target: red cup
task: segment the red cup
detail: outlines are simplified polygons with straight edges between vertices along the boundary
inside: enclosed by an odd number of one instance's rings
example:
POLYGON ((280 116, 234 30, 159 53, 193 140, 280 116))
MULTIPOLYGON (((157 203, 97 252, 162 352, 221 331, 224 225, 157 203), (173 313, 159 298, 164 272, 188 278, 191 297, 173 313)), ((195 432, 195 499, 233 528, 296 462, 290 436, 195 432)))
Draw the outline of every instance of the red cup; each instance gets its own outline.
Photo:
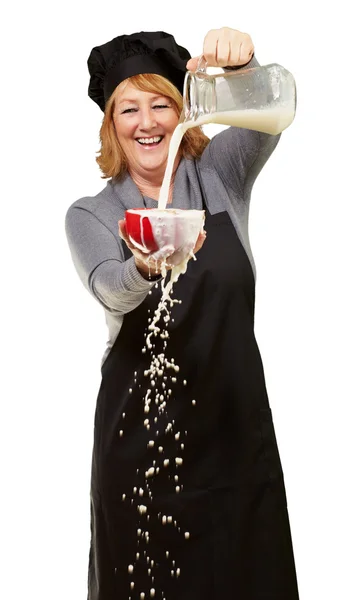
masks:
POLYGON ((152 209, 142 208, 144 209, 135 209, 137 212, 127 210, 125 213, 126 225, 126 231, 132 242, 144 252, 156 252, 159 248, 154 238, 152 227, 148 217, 138 213, 141 211, 147 211, 152 209))
POLYGON ((174 209, 157 209, 143 208, 141 209, 130 209, 125 212, 126 230, 131 242, 140 250, 153 256, 154 260, 162 260, 171 257, 171 264, 179 264, 188 257, 190 257, 204 223, 205 215, 204 210, 174 209))

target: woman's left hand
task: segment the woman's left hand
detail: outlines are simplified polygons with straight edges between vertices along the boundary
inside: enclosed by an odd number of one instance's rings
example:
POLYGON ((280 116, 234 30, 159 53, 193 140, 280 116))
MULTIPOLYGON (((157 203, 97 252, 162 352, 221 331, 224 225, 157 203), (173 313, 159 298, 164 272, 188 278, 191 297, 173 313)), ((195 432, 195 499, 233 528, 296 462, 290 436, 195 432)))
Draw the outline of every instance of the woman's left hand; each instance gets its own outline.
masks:
MULTIPOLYGON (((223 28, 210 30, 205 37, 203 47, 203 55, 209 66, 215 67, 242 66, 248 63, 252 58, 254 51, 254 46, 250 35, 224 26, 223 28)), ((187 70, 196 71, 200 57, 196 57, 189 60, 186 66, 187 70)))
MULTIPOLYGON (((152 275, 161 275, 161 263, 162 259, 166 262, 165 266, 168 271, 175 265, 179 264, 181 256, 181 252, 175 252, 173 247, 170 248, 166 247, 154 254, 148 253, 144 253, 133 244, 128 235, 126 228, 126 222, 124 219, 118 221, 119 229, 119 235, 124 241, 133 254, 136 266, 141 275, 146 279, 149 279, 149 276, 152 270, 152 275)), ((202 230, 199 234, 193 249, 194 256, 202 247, 206 238, 206 231, 202 230)))

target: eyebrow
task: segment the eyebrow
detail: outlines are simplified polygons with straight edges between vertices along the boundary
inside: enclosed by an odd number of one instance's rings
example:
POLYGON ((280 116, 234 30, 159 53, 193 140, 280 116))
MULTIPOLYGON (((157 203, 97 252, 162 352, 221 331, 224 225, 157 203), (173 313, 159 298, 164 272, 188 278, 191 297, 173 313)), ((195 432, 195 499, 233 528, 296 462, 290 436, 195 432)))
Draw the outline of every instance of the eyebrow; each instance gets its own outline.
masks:
MULTIPOLYGON (((135 103, 139 102, 138 101, 137 99, 128 98, 124 98, 119 101, 118 106, 124 102, 135 103)), ((151 101, 153 101, 160 98, 165 98, 167 101, 167 97, 163 95, 159 94, 161 95, 156 95, 151 98, 151 101)))

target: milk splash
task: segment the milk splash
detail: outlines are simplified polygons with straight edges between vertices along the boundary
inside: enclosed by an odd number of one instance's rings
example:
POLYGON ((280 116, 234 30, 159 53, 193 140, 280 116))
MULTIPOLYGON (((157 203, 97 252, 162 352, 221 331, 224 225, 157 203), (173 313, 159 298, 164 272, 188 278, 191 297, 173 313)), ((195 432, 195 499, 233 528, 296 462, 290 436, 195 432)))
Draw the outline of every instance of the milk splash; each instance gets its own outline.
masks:
MULTIPOLYGON (((123 493, 121 501, 135 503, 138 516, 137 529, 137 544, 134 561, 125 568, 129 579, 129 598, 148 598, 160 593, 162 599, 167 600, 163 590, 159 590, 155 579, 160 565, 153 553, 153 539, 149 529, 155 530, 156 521, 162 527, 175 527, 178 536, 187 543, 190 538, 190 532, 183 528, 174 515, 155 511, 153 502, 154 498, 153 489, 158 477, 163 473, 165 482, 169 482, 171 492, 181 494, 184 488, 180 473, 183 463, 183 455, 187 433, 180 430, 177 423, 168 416, 168 403, 174 399, 174 391, 180 372, 180 367, 173 358, 167 359, 168 328, 171 318, 170 310, 178 300, 171 299, 173 280, 166 284, 166 265, 163 265, 163 276, 161 290, 161 299, 153 318, 149 318, 150 322, 145 333, 145 346, 142 350, 150 355, 150 363, 143 373, 134 372, 134 389, 138 389, 139 375, 146 377, 148 389, 144 395, 144 426, 148 432, 146 446, 146 451, 151 455, 143 472, 136 471, 135 485, 129 493, 123 493), (134 572, 140 572, 144 565, 151 583, 145 588, 140 584, 134 572), (158 347, 162 346, 162 351, 155 349, 158 336, 162 342, 158 347)), ((178 579, 182 572, 169 548, 164 548, 165 556, 163 561, 168 565, 171 578, 178 579)), ((176 269, 178 277, 186 267, 187 262, 176 269)), ((183 378, 183 387, 188 388, 188 381, 183 378)), ((124 437, 120 431, 119 438, 122 444, 124 437)), ((128 416, 123 412, 123 420, 128 416)))
MULTIPOLYGON (((183 456, 187 431, 181 432, 173 419, 168 417, 168 404, 174 397, 174 387, 178 382, 177 377, 181 370, 173 358, 167 358, 167 349, 169 336, 168 327, 171 320, 171 310, 175 304, 182 301, 172 298, 174 285, 182 274, 186 273, 188 262, 191 258, 196 260, 192 249, 178 263, 172 266, 168 283, 167 282, 168 257, 161 257, 160 267, 162 278, 160 283, 161 295, 157 308, 149 321, 145 337, 145 345, 141 350, 143 354, 149 353, 151 358, 149 366, 143 373, 144 377, 149 379, 149 385, 144 397, 144 426, 149 434, 153 429, 154 437, 150 437, 145 449, 150 453, 150 463, 143 474, 136 473, 136 484, 130 493, 123 493, 121 501, 133 504, 135 499, 138 513, 137 546, 134 563, 128 565, 127 572, 130 578, 130 600, 135 592, 141 600, 147 597, 154 597, 156 592, 154 569, 159 566, 155 559, 151 555, 153 545, 148 525, 151 518, 159 520, 161 527, 175 527, 179 535, 188 543, 190 532, 183 529, 174 515, 158 513, 156 518, 153 512, 153 493, 154 483, 161 474, 167 474, 171 487, 177 495, 183 493, 183 485, 179 472, 183 465, 183 456), (149 589, 136 589, 137 583, 134 579, 134 571, 140 560, 145 564, 151 581, 149 589), (162 343, 162 351, 156 351, 156 339, 158 335, 162 343), (168 456, 166 447, 170 448, 168 456), (172 440, 172 444, 166 440, 172 440)), ((176 129, 171 140, 166 170, 159 198, 158 209, 165 210, 167 205, 171 178, 176 155, 186 127, 181 123, 176 129)), ((177 579, 180 575, 181 571, 169 549, 165 548, 165 559, 170 566, 170 576, 177 579)), ((157 262, 155 254, 147 261, 150 267, 157 262)), ((188 382, 183 376, 183 385, 186 389, 186 398, 188 395, 188 382)), ((134 383, 138 386, 138 373, 134 372, 134 383)), ((124 438, 124 429, 119 432, 120 443, 124 438)), ((166 600, 163 589, 160 596, 166 600)), ((134 393, 132 387, 128 393, 134 393)), ((194 399, 191 406, 195 405, 194 399)))
MULTIPOLYGON (((134 372, 134 388, 130 388, 129 393, 133 394, 134 390, 140 388, 139 377, 143 375, 148 386, 143 398, 144 408, 144 426, 148 432, 148 439, 145 450, 151 455, 144 472, 137 470, 135 484, 128 494, 126 489, 121 500, 135 506, 138 514, 137 531, 137 544, 134 562, 125 567, 129 579, 129 599, 154 597, 158 592, 164 600, 168 600, 163 591, 158 589, 155 579, 159 563, 153 555, 153 539, 149 529, 155 530, 156 521, 162 527, 172 527, 186 544, 190 538, 190 532, 186 530, 173 514, 156 513, 153 509, 154 491, 155 483, 162 474, 169 483, 171 492, 182 494, 184 487, 180 472, 183 466, 183 455, 186 443, 187 431, 181 431, 175 421, 168 416, 168 403, 174 400, 174 391, 180 376, 188 398, 188 381, 182 375, 180 367, 173 358, 168 358, 167 354, 169 335, 168 327, 170 323, 173 306, 181 301, 172 297, 174 285, 180 276, 186 272, 188 261, 194 257, 192 250, 179 265, 172 266, 170 279, 167 283, 168 257, 161 261, 161 280, 155 287, 160 286, 161 296, 153 316, 149 316, 149 321, 145 334, 145 346, 141 349, 142 353, 150 356, 149 366, 142 373, 134 372), (146 590, 139 583, 134 571, 140 572, 144 564, 150 583, 146 590)), ((182 575, 181 570, 169 548, 165 548, 165 561, 169 568, 170 577, 177 579, 182 575)), ((118 433, 121 444, 125 436, 126 426, 118 433)), ((123 414, 123 420, 128 415, 123 414)))

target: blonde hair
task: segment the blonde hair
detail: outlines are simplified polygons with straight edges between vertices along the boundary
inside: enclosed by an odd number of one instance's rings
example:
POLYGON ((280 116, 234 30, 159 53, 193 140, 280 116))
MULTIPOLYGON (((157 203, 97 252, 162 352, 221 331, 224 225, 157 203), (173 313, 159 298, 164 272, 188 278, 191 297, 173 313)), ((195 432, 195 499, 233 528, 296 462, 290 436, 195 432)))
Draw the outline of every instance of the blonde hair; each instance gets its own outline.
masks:
MULTIPOLYGON (((114 178, 119 179, 126 173, 128 166, 127 158, 118 140, 114 125, 113 116, 115 105, 115 100, 119 91, 129 83, 138 89, 142 91, 160 94, 169 98, 175 111, 178 116, 182 113, 183 101, 182 96, 179 91, 172 83, 162 76, 155 74, 140 74, 131 77, 125 80, 116 88, 106 104, 104 117, 100 131, 100 139, 101 147, 99 151, 99 155, 96 159, 100 169, 103 173, 102 178, 114 178)), ((203 132, 200 127, 194 127, 187 130, 182 139, 180 147, 182 156, 196 158, 200 157, 210 140, 203 132)))

